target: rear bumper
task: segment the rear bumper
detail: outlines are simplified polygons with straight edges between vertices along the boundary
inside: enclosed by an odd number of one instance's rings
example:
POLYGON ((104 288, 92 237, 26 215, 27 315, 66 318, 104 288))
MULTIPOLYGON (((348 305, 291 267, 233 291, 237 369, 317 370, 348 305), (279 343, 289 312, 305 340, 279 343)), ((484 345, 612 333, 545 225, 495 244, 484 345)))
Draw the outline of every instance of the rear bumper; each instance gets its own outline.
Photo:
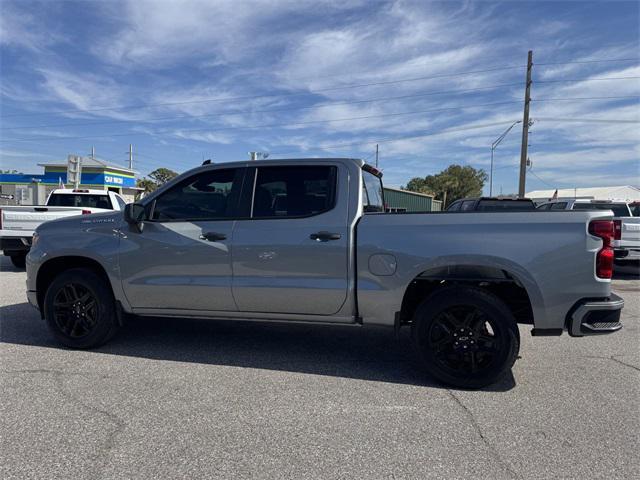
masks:
POLYGON ((580 303, 570 315, 568 321, 567 328, 569 335, 577 337, 613 333, 621 329, 622 325, 619 320, 624 303, 623 299, 614 294, 610 294, 609 298, 604 300, 588 300, 580 303))
POLYGON ((614 256, 615 260, 619 261, 624 260, 640 260, 640 249, 634 249, 616 248, 614 251, 614 256))

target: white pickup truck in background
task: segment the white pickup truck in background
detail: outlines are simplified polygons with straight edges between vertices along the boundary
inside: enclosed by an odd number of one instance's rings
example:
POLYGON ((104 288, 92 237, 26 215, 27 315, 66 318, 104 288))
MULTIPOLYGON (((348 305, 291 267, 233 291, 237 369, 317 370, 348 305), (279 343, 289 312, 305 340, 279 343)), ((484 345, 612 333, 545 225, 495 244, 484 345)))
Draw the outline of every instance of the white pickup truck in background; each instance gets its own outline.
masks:
POLYGON ((633 202, 609 200, 572 199, 570 200, 556 200, 538 205, 536 209, 543 210, 611 210, 614 215, 614 219, 615 235, 612 244, 614 249, 615 261, 618 265, 630 261, 636 261, 640 260, 640 202, 633 202))
POLYGON ((0 248, 5 256, 9 256, 15 267, 25 268, 25 258, 30 248, 34 231, 41 224, 48 221, 71 216, 104 212, 116 210, 123 210, 126 203, 122 197, 114 192, 102 190, 82 189, 56 189, 51 192, 44 206, 0 206, 0 248))

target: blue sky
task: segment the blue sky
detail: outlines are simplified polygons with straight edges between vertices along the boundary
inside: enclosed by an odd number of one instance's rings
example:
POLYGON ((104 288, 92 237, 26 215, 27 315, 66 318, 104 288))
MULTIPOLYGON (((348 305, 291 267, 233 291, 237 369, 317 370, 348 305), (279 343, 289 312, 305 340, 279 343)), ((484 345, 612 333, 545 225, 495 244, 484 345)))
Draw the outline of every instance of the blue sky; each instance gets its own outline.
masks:
MULTIPOLYGON (((556 187, 640 184, 640 2, 492 2, 258 1, 55 1, 37 2, 4 0, 0 2, 1 100, 0 161, 3 169, 17 169, 26 173, 39 172, 38 163, 62 160, 70 153, 87 154, 94 145, 98 157, 124 166, 129 143, 134 145, 136 169, 143 175, 161 165, 183 172, 209 157, 218 162, 246 159, 248 150, 269 152, 273 158, 330 156, 373 157, 377 141, 380 146, 380 162, 387 184, 399 186, 411 178, 437 172, 454 162, 489 170, 490 145, 512 122, 521 119, 527 49, 534 51, 530 147, 531 168, 526 190, 556 187)), ((516 192, 521 130, 516 126, 495 152, 494 192, 516 192)))

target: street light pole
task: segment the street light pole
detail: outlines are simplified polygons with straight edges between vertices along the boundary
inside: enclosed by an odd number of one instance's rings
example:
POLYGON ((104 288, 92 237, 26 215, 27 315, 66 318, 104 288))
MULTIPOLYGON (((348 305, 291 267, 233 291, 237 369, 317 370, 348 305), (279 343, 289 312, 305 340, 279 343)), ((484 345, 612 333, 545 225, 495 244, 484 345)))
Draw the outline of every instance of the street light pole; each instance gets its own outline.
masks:
POLYGON ((513 127, 518 124, 523 122, 519 120, 515 122, 507 129, 492 143, 491 148, 491 152, 490 175, 490 196, 492 196, 493 174, 494 152, 497 147, 502 141, 513 127))

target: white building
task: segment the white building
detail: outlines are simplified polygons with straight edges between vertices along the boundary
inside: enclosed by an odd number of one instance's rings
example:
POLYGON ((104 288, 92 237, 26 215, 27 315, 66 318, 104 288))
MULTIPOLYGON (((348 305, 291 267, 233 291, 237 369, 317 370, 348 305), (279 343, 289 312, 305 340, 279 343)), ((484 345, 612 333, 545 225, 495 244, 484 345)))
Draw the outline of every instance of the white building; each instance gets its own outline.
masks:
MULTIPOLYGON (((557 189, 557 199, 563 199, 565 200, 578 198, 579 199, 612 200, 635 201, 640 201, 640 188, 628 184, 623 186, 614 186, 577 188, 557 189)), ((526 193, 526 197, 531 199, 535 202, 547 201, 553 198, 556 191, 554 188, 547 190, 537 190, 526 193)))

